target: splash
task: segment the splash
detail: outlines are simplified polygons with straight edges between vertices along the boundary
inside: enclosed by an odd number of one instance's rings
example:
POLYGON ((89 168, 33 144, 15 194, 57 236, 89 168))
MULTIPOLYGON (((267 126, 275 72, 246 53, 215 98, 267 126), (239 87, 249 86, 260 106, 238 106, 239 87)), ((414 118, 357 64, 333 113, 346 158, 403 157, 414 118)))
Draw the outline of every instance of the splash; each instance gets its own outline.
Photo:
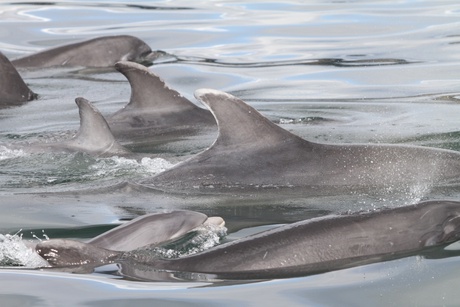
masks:
POLYGON ((26 244, 22 237, 22 234, 17 233, 13 235, 7 234, 0 234, 0 266, 21 266, 33 268, 39 267, 48 266, 48 263, 35 252, 35 250, 26 244))
POLYGON ((219 244, 221 239, 227 235, 227 228, 223 226, 218 226, 210 224, 198 227, 181 238, 164 246, 144 249, 128 253, 125 257, 129 256, 129 254, 134 253, 137 259, 143 259, 160 256, 164 258, 178 258, 198 253, 211 248, 219 244))
POLYGON ((358 211, 379 211, 382 207, 391 208, 405 206, 415 204, 421 202, 431 190, 431 185, 424 183, 419 183, 406 187, 402 187, 394 185, 390 185, 380 189, 378 192, 370 193, 367 191, 350 192, 350 195, 356 200, 353 200, 354 204, 354 208, 349 212, 358 211))

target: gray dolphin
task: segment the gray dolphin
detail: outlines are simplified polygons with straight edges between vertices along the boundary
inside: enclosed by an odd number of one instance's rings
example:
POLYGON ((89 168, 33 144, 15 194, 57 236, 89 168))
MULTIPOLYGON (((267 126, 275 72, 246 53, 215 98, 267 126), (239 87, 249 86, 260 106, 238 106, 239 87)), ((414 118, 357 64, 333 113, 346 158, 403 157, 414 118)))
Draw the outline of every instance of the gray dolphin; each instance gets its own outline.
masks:
POLYGON ((33 100, 37 98, 37 94, 30 90, 16 69, 4 54, 0 52, 0 107, 4 107, 15 106, 21 105, 28 101, 33 100))
POLYGON ((75 99, 75 101, 79 109, 80 123, 79 129, 75 136, 68 140, 50 143, 28 144, 27 146, 13 145, 6 146, 13 149, 21 149, 27 152, 35 153, 52 152, 84 152, 94 156, 112 156, 116 155, 123 156, 128 156, 133 154, 117 142, 112 134, 106 121, 99 111, 86 99, 80 97, 75 99))
MULTIPOLYGON (((429 248, 445 245, 460 239, 460 202, 446 201, 432 201, 409 206, 370 212, 339 215, 332 215, 306 220, 265 231, 242 239, 223 244, 200 253, 173 259, 165 259, 143 252, 127 252, 113 251, 110 240, 101 247, 91 243, 78 243, 68 240, 51 240, 37 245, 37 252, 53 265, 68 265, 75 262, 80 264, 85 262, 100 263, 116 262, 120 264, 122 274, 128 275, 141 267, 143 279, 151 271, 153 277, 160 270, 183 272, 213 274, 220 278, 252 279, 290 277, 338 269, 415 254, 429 248)), ((126 237, 122 242, 118 241, 113 245, 130 244, 130 232, 124 230, 118 231, 126 237)), ((129 231, 135 231, 146 226, 140 222, 133 222, 129 231)), ((140 244, 129 247, 137 248, 140 244)))
POLYGON ((271 190, 280 193, 282 188, 289 194, 299 191, 303 195, 341 195, 345 193, 354 193, 374 191, 406 191, 416 189, 428 189, 434 186, 457 182, 460 178, 460 152, 413 146, 369 144, 346 144, 334 145, 309 142, 285 130, 272 122, 241 100, 229 94, 216 90, 202 89, 195 92, 196 98, 209 107, 217 121, 219 133, 213 145, 206 150, 164 172, 140 182, 144 186, 170 191, 217 193, 230 192, 267 192, 271 190))
MULTIPOLYGON (((53 266, 62 266, 87 264, 91 263, 95 264, 106 263, 120 256, 123 252, 137 249, 146 246, 158 245, 180 237, 208 221, 208 217, 204 214, 191 211, 171 211, 173 212, 148 214, 141 216, 108 231, 90 240, 86 243, 71 240, 61 239, 55 239, 41 242, 35 246, 36 251, 53 266)), ((222 220, 216 221, 214 217, 208 222, 215 223, 222 223, 222 220)))
POLYGON ((144 262, 153 268, 185 272, 193 272, 215 274, 220 278, 266 278, 298 276, 318 272, 322 272, 411 255, 428 248, 445 245, 460 239, 460 203, 448 201, 432 201, 404 207, 359 214, 333 215, 302 221, 263 232, 246 238, 221 245, 201 253, 181 258, 173 259, 136 258, 136 262, 144 262))
POLYGON ((164 81, 144 66, 133 62, 122 61, 115 64, 115 68, 127 78, 131 87, 131 95, 129 103, 123 108, 111 116, 107 117, 108 122, 114 135, 118 138, 126 139, 130 140, 148 137, 166 135, 173 133, 175 136, 179 135, 190 135, 198 133, 202 130, 211 127, 214 132, 216 123, 211 113, 207 110, 199 107, 181 95, 181 94, 167 86, 164 81))
POLYGON ((105 36, 53 48, 27 56, 13 60, 13 65, 18 68, 40 68, 57 66, 66 67, 111 67, 117 62, 121 60, 134 61, 141 62, 152 55, 152 50, 148 45, 137 37, 126 35, 121 35, 117 36, 105 36))

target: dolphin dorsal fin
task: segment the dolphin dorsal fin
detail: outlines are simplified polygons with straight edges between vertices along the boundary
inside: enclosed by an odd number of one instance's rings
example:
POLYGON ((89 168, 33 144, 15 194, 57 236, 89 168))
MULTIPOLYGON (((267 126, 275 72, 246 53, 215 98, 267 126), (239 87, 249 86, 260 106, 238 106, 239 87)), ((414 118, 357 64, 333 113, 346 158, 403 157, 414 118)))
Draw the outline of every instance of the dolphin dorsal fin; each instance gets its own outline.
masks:
POLYGON ((131 87, 131 95, 129 103, 122 109, 118 112, 122 112, 125 110, 134 111, 132 110, 153 109, 160 114, 163 112, 171 113, 176 112, 182 112, 188 110, 199 108, 176 91, 168 87, 162 79, 153 73, 146 67, 137 63, 125 61, 116 63, 115 68, 127 78, 131 87))
POLYGON ((34 92, 30 90, 21 77, 16 69, 8 59, 7 57, 0 52, 0 106, 11 106, 20 105, 26 102, 37 98, 37 96, 34 92))
POLYGON ((70 147, 74 147, 83 151, 103 155, 128 153, 128 151, 116 141, 105 119, 102 115, 86 98, 79 97, 75 99, 75 101, 79 109, 80 121, 80 127, 75 137, 66 143, 70 147))
POLYGON ((276 125, 243 101, 227 93, 221 91, 210 89, 200 89, 195 92, 195 97, 209 108, 217 121, 219 134, 213 146, 239 146, 244 145, 249 147, 253 144, 264 144, 268 147, 272 147, 276 144, 284 143, 290 140, 298 141, 308 143, 308 142, 276 125))
POLYGON ((166 213, 157 213, 144 215, 102 234, 87 243, 102 248, 115 251, 130 251, 148 245, 156 245, 179 237, 193 229, 203 224, 207 219, 207 215, 197 212, 196 211, 174 211, 166 213))

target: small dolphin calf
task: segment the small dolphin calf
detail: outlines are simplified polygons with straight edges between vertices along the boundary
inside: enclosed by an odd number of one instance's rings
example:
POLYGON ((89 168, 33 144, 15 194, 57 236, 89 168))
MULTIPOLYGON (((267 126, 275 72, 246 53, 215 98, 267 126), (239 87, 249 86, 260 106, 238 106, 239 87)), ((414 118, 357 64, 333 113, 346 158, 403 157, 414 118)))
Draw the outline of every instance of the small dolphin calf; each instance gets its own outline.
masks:
MULTIPOLYGON (((445 245, 460 239, 460 202, 444 201, 432 201, 409 206, 364 213, 325 216, 282 226, 212 248, 203 252, 180 258, 170 259, 159 258, 144 252, 138 254, 134 251, 126 253, 120 251, 141 247, 151 240, 138 240, 138 233, 148 232, 146 223, 141 219, 135 220, 125 228, 116 228, 111 232, 104 234, 87 243, 83 243, 66 240, 52 240, 37 244, 36 251, 51 264, 55 266, 65 266, 73 264, 118 262, 121 266, 121 272, 134 272, 136 267, 143 265, 143 277, 145 277, 149 267, 154 275, 160 270, 214 274, 219 278, 236 279, 250 279, 291 277, 327 271, 395 258, 417 253, 427 248, 445 245)), ((204 219, 197 216, 195 225, 201 223, 204 219)))
POLYGON ((279 194, 284 187, 287 193, 298 191, 306 196, 319 195, 339 195, 364 191, 401 190, 405 191, 418 188, 428 189, 434 186, 460 182, 460 153, 455 151, 403 145, 349 144, 332 145, 309 142, 287 131, 273 123, 241 100, 229 94, 216 90, 202 89, 195 92, 196 98, 209 107, 217 122, 219 134, 217 139, 210 148, 164 172, 139 183, 146 186, 169 191, 217 193, 229 192, 260 191, 268 192, 273 189, 279 194))
POLYGON ((78 265, 92 263, 105 263, 120 255, 121 252, 132 250, 145 246, 157 245, 173 239, 178 238, 195 228, 206 222, 207 216, 201 213, 190 211, 172 211, 174 212, 150 214, 139 217, 100 235, 86 243, 75 241, 62 239, 58 239, 42 242, 36 245, 36 251, 46 260, 51 264, 55 266, 59 266, 78 265))
POLYGON ((76 43, 69 44, 62 46, 50 49, 17 59, 12 61, 13 65, 18 68, 41 68, 57 66, 64 67, 111 67, 117 62, 122 60, 142 62, 152 55, 152 50, 148 45, 137 37, 126 35, 120 35, 118 36, 108 36, 100 37, 76 43))
POLYGON ((27 86, 22 78, 10 61, 0 51, 0 108, 3 107, 16 106, 21 105, 28 101, 36 99, 37 95, 27 86))

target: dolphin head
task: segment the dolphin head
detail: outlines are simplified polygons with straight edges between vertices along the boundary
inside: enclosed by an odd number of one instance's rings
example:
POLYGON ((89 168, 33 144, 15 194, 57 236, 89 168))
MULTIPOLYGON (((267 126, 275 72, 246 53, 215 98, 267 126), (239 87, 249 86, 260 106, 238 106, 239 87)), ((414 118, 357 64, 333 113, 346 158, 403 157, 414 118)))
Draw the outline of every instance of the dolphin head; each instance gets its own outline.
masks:
POLYGON ((149 62, 151 59, 156 57, 156 53, 152 51, 151 47, 142 40, 136 37, 127 35, 125 36, 120 36, 120 38, 124 38, 124 42, 126 46, 127 53, 120 58, 119 61, 129 61, 141 63, 145 62, 149 62))
POLYGON ((422 227, 426 227, 427 230, 420 239, 421 244, 425 247, 448 244, 456 241, 460 239, 460 207, 457 202, 444 202, 441 204, 438 202, 429 202, 421 216, 420 215, 419 222, 422 227))

